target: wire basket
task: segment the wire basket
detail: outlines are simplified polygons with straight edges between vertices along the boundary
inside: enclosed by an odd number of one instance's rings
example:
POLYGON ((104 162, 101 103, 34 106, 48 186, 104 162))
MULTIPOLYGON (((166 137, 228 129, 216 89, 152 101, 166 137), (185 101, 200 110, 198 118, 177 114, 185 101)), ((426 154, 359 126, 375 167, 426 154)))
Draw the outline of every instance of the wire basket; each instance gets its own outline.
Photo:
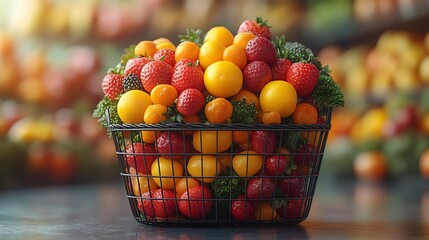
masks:
POLYGON ((134 218, 140 223, 161 225, 293 225, 304 221, 309 213, 316 185, 327 138, 331 125, 331 110, 328 110, 323 123, 305 125, 285 124, 206 124, 202 123, 130 124, 108 124, 108 132, 112 135, 121 169, 121 175, 124 181, 127 196, 134 218), (257 151, 252 151, 253 135, 257 133, 266 136, 275 136, 275 142, 267 140, 258 144, 257 151), (248 134, 244 142, 236 143, 228 137, 226 141, 224 135, 233 136, 244 133, 248 134), (148 135, 152 134, 155 138, 148 141, 148 135), (231 143, 225 151, 225 142, 231 143))

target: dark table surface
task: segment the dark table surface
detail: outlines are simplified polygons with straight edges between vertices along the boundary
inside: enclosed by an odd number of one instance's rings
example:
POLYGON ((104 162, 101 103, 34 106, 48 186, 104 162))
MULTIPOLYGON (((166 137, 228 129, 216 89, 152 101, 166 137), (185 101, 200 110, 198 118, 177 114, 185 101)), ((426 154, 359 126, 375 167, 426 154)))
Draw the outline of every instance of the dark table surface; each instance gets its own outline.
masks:
POLYGON ((143 225, 133 219, 122 183, 58 186, 4 190, 0 190, 0 239, 122 239, 232 239, 236 240, 243 239, 429 239, 429 184, 419 177, 410 177, 392 182, 373 184, 341 179, 319 179, 309 217, 299 225, 293 226, 231 227, 176 227, 143 225))

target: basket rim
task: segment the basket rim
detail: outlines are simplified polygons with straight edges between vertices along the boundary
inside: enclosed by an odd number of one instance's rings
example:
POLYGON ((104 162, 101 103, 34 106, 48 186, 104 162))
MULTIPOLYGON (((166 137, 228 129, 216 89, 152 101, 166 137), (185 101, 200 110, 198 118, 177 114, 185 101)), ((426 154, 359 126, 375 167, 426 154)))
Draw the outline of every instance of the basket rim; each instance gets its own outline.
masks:
POLYGON ((295 124, 291 123, 281 124, 268 124, 256 123, 252 124, 234 123, 213 124, 205 123, 167 123, 147 124, 143 123, 135 124, 130 124, 126 123, 120 124, 110 124, 110 120, 108 111, 106 111, 107 127, 108 131, 129 130, 138 130, 142 129, 149 130, 213 130, 278 130, 286 131, 288 130, 292 131, 303 130, 309 131, 310 130, 318 131, 322 130, 328 131, 331 127, 331 121, 332 109, 328 109, 326 114, 326 118, 324 123, 309 124, 295 124))

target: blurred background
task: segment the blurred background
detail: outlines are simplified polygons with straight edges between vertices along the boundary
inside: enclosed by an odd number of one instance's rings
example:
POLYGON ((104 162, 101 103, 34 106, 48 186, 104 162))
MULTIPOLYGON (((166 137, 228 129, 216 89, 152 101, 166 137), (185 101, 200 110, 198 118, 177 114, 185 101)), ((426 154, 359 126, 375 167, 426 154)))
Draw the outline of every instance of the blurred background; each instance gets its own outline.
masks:
POLYGON ((321 174, 335 178, 365 179, 368 171, 381 180, 399 179, 409 176, 425 177, 429 175, 429 27, 429 0, 237 0, 233 1, 215 0, 74 0, 0 0, 0 188, 9 188, 61 184, 102 182, 119 180, 119 169, 112 141, 92 116, 93 109, 102 97, 101 81, 108 68, 116 64, 124 48, 139 41, 166 37, 178 44, 177 34, 185 33, 187 27, 207 30, 216 25, 224 25, 235 34, 242 21, 260 16, 269 21, 273 35, 285 34, 288 40, 301 42, 312 48, 324 65, 330 65, 334 79, 341 85, 346 97, 346 107, 335 111, 321 174), (380 165, 380 159, 387 161, 387 169, 380 165))

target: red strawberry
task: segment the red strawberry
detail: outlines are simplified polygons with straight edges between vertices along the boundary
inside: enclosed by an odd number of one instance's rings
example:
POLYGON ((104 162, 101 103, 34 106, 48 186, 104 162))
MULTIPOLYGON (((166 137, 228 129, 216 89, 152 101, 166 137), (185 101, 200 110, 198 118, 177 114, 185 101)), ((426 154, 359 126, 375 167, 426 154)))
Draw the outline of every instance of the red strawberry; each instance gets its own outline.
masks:
POLYGON ((204 74, 202 70, 197 63, 183 63, 188 61, 185 59, 181 59, 178 63, 174 69, 171 81, 171 85, 176 88, 177 92, 181 93, 184 89, 194 88, 202 92, 203 92, 205 88, 204 83, 204 74))
POLYGON ((290 198, 295 198, 302 197, 304 192, 305 182, 303 178, 301 177, 289 176, 287 176, 277 181, 277 188, 281 190, 281 197, 290 198))
POLYGON ((122 93, 123 91, 123 76, 119 74, 115 74, 111 73, 105 76, 102 81, 102 89, 104 94, 111 100, 113 100, 118 97, 118 95, 122 93))
POLYGON ((275 149, 276 141, 276 136, 274 132, 272 131, 256 130, 258 131, 253 131, 250 137, 251 150, 255 151, 257 153, 273 153, 275 149))
POLYGON ((271 42, 271 41, 266 38, 262 37, 256 37, 252 39, 251 39, 248 43, 245 50, 248 62, 249 63, 255 61, 262 61, 266 63, 270 66, 271 66, 275 63, 276 59, 276 50, 274 46, 271 42))
POLYGON ((281 207, 276 210, 279 216, 280 217, 284 219, 295 219, 299 221, 302 220, 304 212, 305 207, 304 203, 302 199, 290 199, 289 201, 288 199, 286 206, 281 207))
POLYGON ((172 67, 174 67, 176 63, 175 58, 175 53, 173 50, 169 49, 160 49, 154 54, 153 59, 155 60, 159 60, 169 64, 172 67))
POLYGON ((272 72, 268 65, 265 63, 261 61, 255 61, 250 63, 244 68, 243 73, 243 87, 248 90, 254 93, 259 93, 266 84, 272 80, 272 72))
POLYGON ((173 72, 173 68, 168 64, 164 62, 160 61, 151 61, 143 66, 141 73, 141 80, 144 88, 149 94, 151 91, 156 85, 161 84, 170 84, 171 82, 171 77, 173 72))
POLYGON ((186 191, 182 194, 178 203, 178 208, 181 213, 187 217, 191 219, 201 219, 209 213, 212 208, 213 204, 212 198, 212 194, 209 188, 204 186, 194 186, 186 191))
POLYGON ((284 156, 276 155, 278 156, 269 156, 265 161, 265 165, 264 174, 268 176, 280 176, 285 170, 288 163, 288 159, 284 156))
POLYGON ((297 92, 298 97, 303 97, 309 95, 314 89, 317 84, 319 77, 319 71, 316 66, 310 63, 296 62, 291 65, 288 70, 287 75, 287 81, 294 86, 297 92))
POLYGON ((124 71, 124 76, 127 76, 132 73, 136 74, 139 78, 140 78, 142 67, 143 69, 143 66, 149 62, 150 62, 150 59, 146 57, 138 57, 136 58, 132 58, 127 61, 124 71))
POLYGON ((286 80, 287 78, 287 72, 292 63, 289 59, 280 58, 276 60, 272 67, 271 66, 273 76, 273 80, 286 80))
POLYGON ((165 219, 176 214, 176 206, 175 193, 171 190, 161 189, 157 189, 149 192, 142 193, 142 199, 138 201, 138 208, 145 216, 155 218, 153 217, 165 219))
POLYGON ((177 99, 176 107, 178 112, 183 115, 186 116, 192 115, 198 113, 202 108, 203 107, 205 102, 203 94, 197 89, 193 88, 190 88, 185 90, 180 93, 177 99))
POLYGON ((256 21, 252 20, 247 20, 241 23, 240 27, 239 25, 238 33, 243 32, 250 32, 254 34, 255 36, 262 37, 269 39, 271 39, 271 35, 270 26, 267 25, 267 21, 265 21, 260 17, 256 17, 256 21))
POLYGON ((300 146, 296 151, 293 158, 294 163, 302 169, 306 167, 308 168, 312 168, 318 156, 318 152, 316 147, 314 145, 310 144, 307 144, 300 146))
POLYGON ((253 220, 254 218, 254 207, 250 201, 245 200, 245 195, 241 195, 236 198, 236 199, 232 201, 231 210, 231 214, 234 219, 240 221, 246 221, 253 220))
POLYGON ((157 140, 156 141, 156 148, 157 152, 164 155, 164 157, 169 158, 173 160, 180 160, 184 158, 184 153, 189 153, 191 149, 191 145, 190 144, 182 135, 177 132, 171 131, 168 131, 161 133, 157 140))
POLYGON ((252 178, 252 179, 248 181, 247 190, 247 197, 250 199, 271 198, 273 195, 275 190, 275 186, 273 181, 271 178, 267 177, 262 177, 258 178, 252 178))
POLYGON ((155 153, 156 153, 154 144, 140 143, 134 143, 132 144, 128 144, 126 148, 126 153, 131 153, 125 155, 126 160, 129 167, 133 167, 136 168, 137 172, 140 173, 150 174, 150 171, 152 163, 154 162, 157 157, 154 155, 149 155, 155 153))

